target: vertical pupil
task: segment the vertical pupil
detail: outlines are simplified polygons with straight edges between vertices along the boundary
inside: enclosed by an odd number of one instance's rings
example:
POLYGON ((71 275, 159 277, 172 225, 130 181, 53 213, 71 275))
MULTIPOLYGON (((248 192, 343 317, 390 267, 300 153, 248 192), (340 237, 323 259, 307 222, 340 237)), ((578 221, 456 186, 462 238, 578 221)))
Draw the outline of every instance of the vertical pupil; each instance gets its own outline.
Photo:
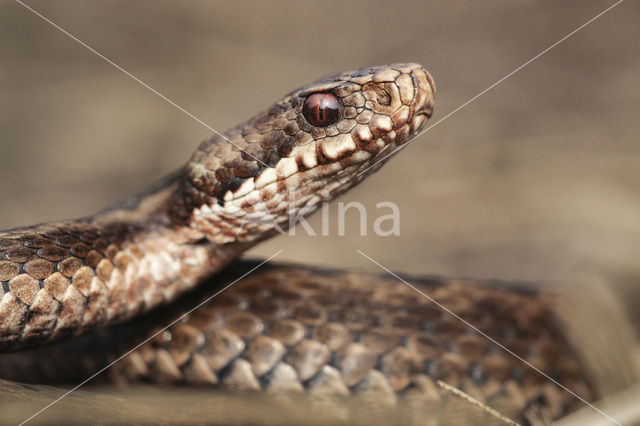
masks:
POLYGON ((320 127, 326 127, 335 123, 338 121, 340 113, 340 104, 337 98, 333 95, 329 93, 317 93, 311 95, 305 100, 302 111, 304 116, 310 125, 320 127))

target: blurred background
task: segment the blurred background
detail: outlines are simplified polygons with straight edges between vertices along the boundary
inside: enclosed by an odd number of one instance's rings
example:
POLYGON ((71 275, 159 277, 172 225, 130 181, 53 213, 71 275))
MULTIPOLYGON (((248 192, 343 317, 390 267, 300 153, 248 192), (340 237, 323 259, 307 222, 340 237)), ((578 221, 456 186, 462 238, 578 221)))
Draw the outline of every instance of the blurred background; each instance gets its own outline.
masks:
MULTIPOLYGON (((640 3, 626 1, 413 142, 378 173, 339 200, 363 202, 369 213, 369 236, 361 237, 355 211, 347 219, 347 236, 337 237, 337 207, 330 208, 330 237, 309 236, 300 228, 294 237, 281 235, 249 251, 248 257, 266 257, 283 248, 278 260, 379 271, 378 267, 354 251, 359 249, 390 269, 410 273, 555 282, 579 282, 582 277, 598 277, 611 284, 639 324, 640 301, 640 108, 640 3), (394 201, 401 210, 400 236, 376 237, 371 230, 381 201, 394 201)), ((220 132, 243 121, 294 88, 331 72, 402 61, 420 62, 433 73, 438 91, 433 123, 614 3, 605 0, 444 2, 408 1, 383 2, 213 1, 132 1, 30 0, 29 5, 220 132)), ((211 132, 17 3, 6 0, 0 4, 0 200, 0 229, 86 215, 140 190, 183 164, 201 140, 208 138, 211 132)), ((319 215, 308 221, 317 232, 322 229, 319 215)))

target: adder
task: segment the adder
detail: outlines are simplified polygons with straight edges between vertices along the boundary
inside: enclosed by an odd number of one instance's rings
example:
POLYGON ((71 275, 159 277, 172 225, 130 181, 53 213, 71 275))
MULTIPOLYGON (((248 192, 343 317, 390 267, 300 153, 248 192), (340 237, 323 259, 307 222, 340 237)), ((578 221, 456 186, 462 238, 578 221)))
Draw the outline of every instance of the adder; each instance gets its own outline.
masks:
MULTIPOLYGON (((395 150, 417 135, 433 113, 435 86, 431 75, 419 64, 393 64, 334 74, 293 91, 256 116, 224 133, 202 142, 185 167, 146 192, 86 218, 13 229, 0 233, 0 350, 7 353, 0 356, 0 378, 36 383, 75 383, 88 377, 132 348, 136 348, 99 378, 121 383, 138 381, 209 386, 226 389, 328 395, 366 395, 376 402, 394 404, 404 397, 441 403, 447 392, 436 383, 448 383, 488 406, 507 403, 518 417, 534 404, 544 407, 552 418, 562 415, 579 405, 578 400, 398 280, 388 277, 287 265, 235 264, 219 277, 210 278, 250 247, 288 226, 290 215, 306 215, 349 189, 380 168, 395 150), (181 314, 209 297, 213 291, 249 271, 247 277, 182 318, 181 314), (181 319, 166 330, 160 328, 176 318, 181 319)), ((535 289, 515 288, 504 283, 434 278, 411 280, 415 286, 584 398, 593 399, 597 390, 582 376, 580 360, 558 326, 548 295, 535 289)))

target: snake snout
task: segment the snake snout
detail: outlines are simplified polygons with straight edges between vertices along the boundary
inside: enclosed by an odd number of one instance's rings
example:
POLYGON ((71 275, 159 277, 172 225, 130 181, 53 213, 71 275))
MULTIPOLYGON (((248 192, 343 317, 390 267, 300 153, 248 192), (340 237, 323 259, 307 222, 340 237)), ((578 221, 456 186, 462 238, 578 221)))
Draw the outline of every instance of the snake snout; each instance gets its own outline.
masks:
POLYGON ((402 97, 405 102, 410 99, 408 123, 410 127, 409 137, 415 136, 424 126, 427 120, 433 113, 436 89, 434 81, 431 75, 425 68, 418 64, 408 64, 406 72, 401 79, 396 80, 401 94, 406 94, 402 97))
POLYGON ((401 144, 407 141, 417 134, 424 126, 428 118, 432 115, 435 96, 435 86, 432 78, 428 71, 418 64, 409 63, 407 64, 395 64, 379 67, 370 75, 370 80, 362 86, 362 93, 367 101, 365 105, 373 114, 369 123, 369 127, 375 138, 382 138, 384 143, 378 142, 378 148, 382 149, 386 145, 393 143, 401 144))

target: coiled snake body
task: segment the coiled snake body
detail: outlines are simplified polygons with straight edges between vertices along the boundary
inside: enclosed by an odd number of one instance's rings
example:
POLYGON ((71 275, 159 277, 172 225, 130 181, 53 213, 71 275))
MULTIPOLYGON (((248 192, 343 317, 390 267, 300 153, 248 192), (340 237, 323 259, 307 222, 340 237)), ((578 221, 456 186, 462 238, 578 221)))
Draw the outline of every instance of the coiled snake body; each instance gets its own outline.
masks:
MULTIPOLYGON (((203 298, 202 293, 227 283, 210 280, 169 307, 162 307, 193 288, 251 246, 274 234, 277 226, 286 227, 290 214, 307 214, 352 187, 383 164, 379 161, 419 132, 433 111, 435 87, 430 74, 417 64, 394 64, 333 75, 294 91, 263 112, 225 133, 202 143, 183 170, 146 193, 89 218, 0 232, 0 349, 11 353, 0 356, 0 373, 3 378, 34 382, 77 381, 85 378, 203 298)), ((442 380, 487 403, 499 398, 511 400, 521 410, 544 395, 543 402, 556 417, 574 405, 572 398, 400 282, 375 276, 289 266, 269 266, 252 274, 116 363, 105 377, 121 381, 137 380, 217 385, 235 389, 307 392, 314 394, 370 394, 385 402, 409 393, 429 399, 441 398, 435 380, 442 380)), ((416 282, 439 301, 585 397, 592 391, 579 373, 579 364, 554 323, 544 295, 493 284, 480 285, 458 280, 424 280, 416 282)), ((225 276, 249 270, 246 264, 237 263, 225 276)))

